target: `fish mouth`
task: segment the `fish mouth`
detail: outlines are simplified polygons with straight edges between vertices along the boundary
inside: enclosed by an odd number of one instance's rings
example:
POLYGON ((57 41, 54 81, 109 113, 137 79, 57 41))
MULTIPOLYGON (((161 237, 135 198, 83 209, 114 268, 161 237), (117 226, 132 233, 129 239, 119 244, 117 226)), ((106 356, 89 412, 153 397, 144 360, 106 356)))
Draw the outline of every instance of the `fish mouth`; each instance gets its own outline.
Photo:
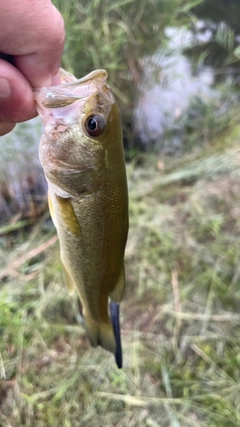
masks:
POLYGON ((56 86, 48 87, 43 87, 40 89, 34 89, 33 92, 36 104, 36 109, 42 120, 47 132, 53 129, 61 132, 66 129, 55 129, 55 125, 58 119, 60 125, 68 126, 78 124, 80 115, 83 111, 84 105, 89 98, 100 93, 103 98, 102 102, 106 107, 106 115, 108 115, 109 109, 115 102, 115 98, 106 82, 107 77, 108 75, 106 71, 102 69, 94 71, 80 79, 76 79, 74 76, 62 69, 60 73, 61 77, 61 84, 56 86))
POLYGON ((70 105, 75 102, 87 98, 94 93, 100 90, 103 86, 107 86, 106 81, 108 74, 104 69, 95 70, 90 73, 82 78, 78 79, 71 74, 61 68, 60 73, 61 83, 62 84, 50 87, 45 87, 38 89, 33 89, 34 98, 37 104, 37 110, 44 108, 55 108, 64 107, 70 105))
POLYGON ((91 72, 85 76, 80 79, 78 79, 73 75, 62 68, 60 70, 60 74, 61 82, 62 84, 66 83, 66 85, 69 84, 72 86, 87 82, 91 80, 99 79, 103 79, 105 83, 108 76, 108 74, 106 70, 102 69, 95 70, 91 72))

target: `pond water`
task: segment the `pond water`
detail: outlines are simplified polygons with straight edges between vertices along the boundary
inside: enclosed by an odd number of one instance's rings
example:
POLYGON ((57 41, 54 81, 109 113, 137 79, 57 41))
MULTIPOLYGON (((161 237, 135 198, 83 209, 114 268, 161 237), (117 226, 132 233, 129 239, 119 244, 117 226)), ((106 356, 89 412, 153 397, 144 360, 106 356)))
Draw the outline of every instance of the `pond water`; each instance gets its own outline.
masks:
MULTIPOLYGON (((159 49, 153 56, 144 58, 141 65, 144 70, 142 79, 138 87, 138 99, 133 113, 134 132, 142 148, 146 150, 155 147, 166 152, 174 152, 183 150, 182 131, 186 123, 183 117, 189 117, 193 104, 206 105, 216 107, 216 114, 222 114, 228 107, 229 102, 237 102, 236 90, 234 86, 240 73, 229 66, 216 70, 212 65, 206 65, 200 60, 198 65, 194 64, 186 53, 191 51, 198 46, 210 44, 219 32, 224 32, 227 24, 199 21, 195 23, 193 30, 186 27, 175 28, 171 27, 166 28, 165 32, 168 42, 166 46, 159 49), (221 81, 228 85, 229 99, 226 98, 225 108, 222 101, 222 86, 219 88, 219 74, 222 74, 221 81)), ((239 41, 239 36, 234 34, 234 40, 235 46, 239 41)), ((201 114, 201 107, 198 112, 201 114)))
POLYGON ((0 141, 1 145, 0 150, 1 165, 0 178, 0 223, 6 222, 14 213, 25 212, 29 210, 33 201, 39 206, 46 198, 47 185, 39 159, 38 154, 38 148, 42 130, 40 119, 36 118, 25 123, 18 124, 12 132, 2 137, 0 141))

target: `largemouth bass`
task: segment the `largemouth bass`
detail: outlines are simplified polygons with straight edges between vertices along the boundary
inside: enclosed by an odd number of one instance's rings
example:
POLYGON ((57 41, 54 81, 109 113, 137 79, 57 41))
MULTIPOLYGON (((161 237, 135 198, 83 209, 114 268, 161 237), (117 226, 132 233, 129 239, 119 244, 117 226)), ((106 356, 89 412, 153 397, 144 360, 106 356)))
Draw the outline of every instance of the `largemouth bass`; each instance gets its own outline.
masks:
POLYGON ((106 85, 107 74, 106 70, 96 70, 79 80, 63 70, 61 71, 62 85, 36 90, 35 95, 38 111, 45 128, 40 144, 40 159, 48 183, 50 212, 59 237, 61 259, 66 283, 70 294, 76 289, 80 298, 83 310, 83 316, 87 334, 92 345, 98 345, 115 354, 116 363, 120 368, 122 364, 119 318, 119 304, 122 299, 125 287, 124 254, 128 230, 128 200, 127 185, 122 137, 120 112, 110 88, 106 85), (109 311, 109 298, 111 306, 109 311))

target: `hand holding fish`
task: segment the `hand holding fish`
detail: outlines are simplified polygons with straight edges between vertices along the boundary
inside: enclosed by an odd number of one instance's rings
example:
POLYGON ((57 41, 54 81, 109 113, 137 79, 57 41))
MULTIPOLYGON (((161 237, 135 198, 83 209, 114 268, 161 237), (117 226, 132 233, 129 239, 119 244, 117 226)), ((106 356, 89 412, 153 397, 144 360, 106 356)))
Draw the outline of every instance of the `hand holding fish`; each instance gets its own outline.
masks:
POLYGON ((36 87, 49 86, 60 83, 59 72, 60 61, 63 48, 65 35, 63 18, 56 8, 53 6, 50 0, 9 0, 0 2, 0 121, 0 136, 12 130, 17 122, 25 121, 32 118, 37 114, 32 91, 32 87, 36 87))

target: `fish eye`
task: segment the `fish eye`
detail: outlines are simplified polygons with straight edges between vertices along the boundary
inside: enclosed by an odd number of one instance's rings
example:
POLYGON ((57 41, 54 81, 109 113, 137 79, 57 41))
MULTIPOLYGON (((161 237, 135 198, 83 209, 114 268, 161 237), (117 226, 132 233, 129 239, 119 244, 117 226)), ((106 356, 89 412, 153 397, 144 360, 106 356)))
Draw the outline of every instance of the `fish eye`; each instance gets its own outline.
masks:
POLYGON ((89 117, 88 117, 85 122, 85 128, 88 135, 96 137, 100 135, 103 131, 105 127, 105 122, 103 118, 101 116, 97 115, 93 115, 89 117))

